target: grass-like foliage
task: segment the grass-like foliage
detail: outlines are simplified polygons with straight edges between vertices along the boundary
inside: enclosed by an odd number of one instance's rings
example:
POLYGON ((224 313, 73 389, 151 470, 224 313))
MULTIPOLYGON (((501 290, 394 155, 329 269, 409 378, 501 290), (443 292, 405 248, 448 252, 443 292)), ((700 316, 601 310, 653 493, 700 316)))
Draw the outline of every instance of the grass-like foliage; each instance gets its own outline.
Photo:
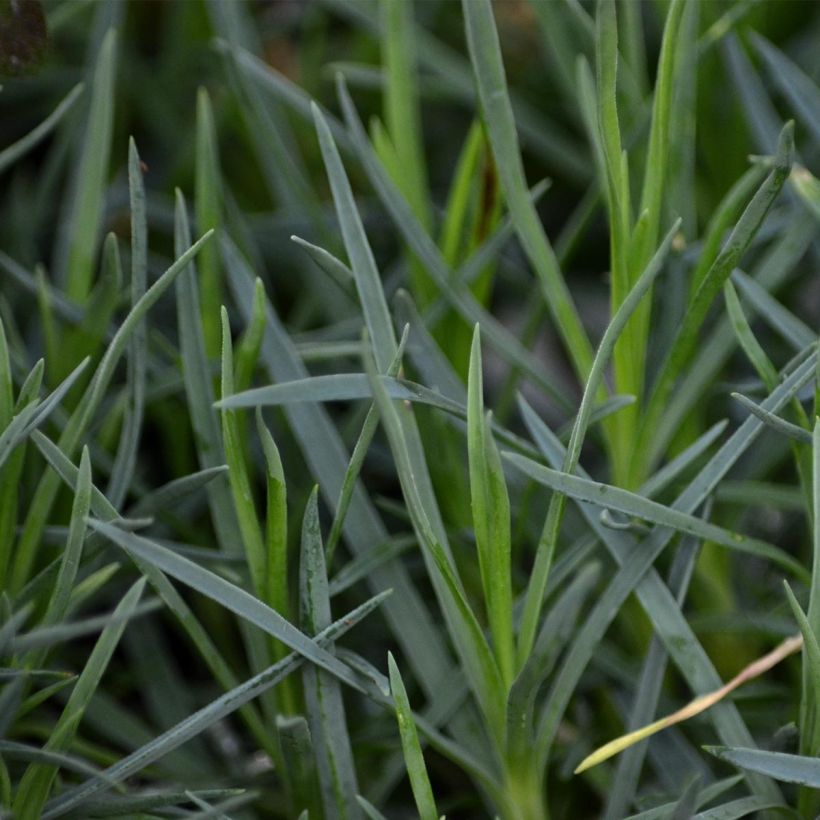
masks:
POLYGON ((453 818, 665 818, 816 817, 820 811, 820 310, 815 272, 820 261, 820 87, 816 51, 820 14, 811 3, 596 0, 320 0, 284 3, 0 0, 0 278, 0 817, 453 818))

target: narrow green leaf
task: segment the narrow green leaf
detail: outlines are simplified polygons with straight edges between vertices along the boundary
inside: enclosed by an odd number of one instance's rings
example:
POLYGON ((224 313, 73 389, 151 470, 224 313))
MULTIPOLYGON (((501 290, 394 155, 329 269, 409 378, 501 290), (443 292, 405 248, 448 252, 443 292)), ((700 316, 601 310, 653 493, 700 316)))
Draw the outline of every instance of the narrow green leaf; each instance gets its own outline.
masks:
POLYGON ((704 54, 711 48, 729 34, 738 23, 755 8, 759 0, 740 0, 742 1, 729 8, 712 23, 707 30, 703 33, 698 41, 698 50, 700 55, 704 54))
POLYGON ((362 809, 370 820, 386 820, 385 816, 371 803, 367 799, 360 795, 357 795, 357 801, 362 809))
MULTIPOLYGON (((623 153, 617 104, 618 30, 614 0, 603 0, 598 4, 596 18, 596 76, 597 106, 593 112, 589 97, 593 96, 591 79, 581 78, 588 85, 585 102, 589 129, 593 136, 593 143, 600 151, 600 160, 603 166, 610 220, 610 253, 612 273, 611 308, 613 314, 626 297, 630 286, 630 276, 627 260, 632 218, 628 182, 625 177, 622 159, 623 153)), ((616 381, 619 388, 640 394, 634 385, 639 385, 641 376, 636 370, 631 347, 632 342, 628 340, 614 350, 616 381)))
MULTIPOLYGON (((51 685, 37 691, 24 700, 16 712, 16 719, 20 720, 31 712, 41 704, 64 689, 75 684, 77 679, 77 675, 70 675, 70 676, 51 685)), ((10 797, 7 803, 11 802, 10 797)))
POLYGON ((135 618, 155 612, 161 608, 160 602, 152 599, 141 604, 125 615, 113 613, 81 619, 77 621, 66 621, 50 626, 46 626, 32 630, 15 638, 12 645, 15 652, 21 654, 35 650, 43 650, 80 638, 84 638, 102 632, 107 626, 117 623, 125 623, 135 618))
POLYGON ((7 597, 4 597, 2 601, 3 607, 3 623, 0 627, 0 648, 3 657, 7 657, 10 653, 9 648, 17 633, 26 622, 32 613, 33 605, 29 603, 25 603, 14 611, 11 610, 11 604, 7 597))
POLYGON ((708 429, 694 442, 677 456, 656 472, 637 490, 637 494, 649 498, 656 496, 707 451, 726 429, 728 425, 728 420, 721 420, 708 429))
MULTIPOLYGON (((323 157, 333 193, 337 216, 341 225, 346 249, 350 259, 367 327, 372 339, 375 363, 380 373, 388 371, 398 352, 398 348, 384 293, 371 249, 354 201, 349 182, 329 128, 318 108, 314 105, 313 112, 323 157)), ((407 453, 417 492, 426 512, 426 518, 443 553, 451 563, 450 548, 430 476, 418 428, 412 411, 397 416, 407 445, 407 453)))
POLYGON ((535 700, 542 685, 553 668, 559 654, 566 642, 571 640, 582 608, 600 574, 600 564, 590 563, 583 567, 561 593, 552 605, 542 624, 528 660, 516 677, 507 695, 507 725, 506 748, 510 767, 526 767, 533 747, 534 713, 535 700))
MULTIPOLYGON (((133 478, 140 438, 145 402, 147 359, 147 330, 144 319, 134 329, 128 344, 127 369, 127 405, 120 440, 112 469, 111 481, 106 494, 117 509, 122 505, 133 478)), ((128 169, 131 215, 131 304, 133 309, 144 295, 147 287, 147 224, 143 175, 140 158, 133 137, 129 143, 129 154, 128 169)))
POLYGON ((354 275, 364 315, 372 336, 377 366, 380 372, 385 372, 395 356, 397 345, 386 302, 372 253, 364 235, 364 229, 337 149, 329 128, 318 106, 313 105, 314 121, 333 194, 337 214, 354 275))
POLYGON ((8 345, 4 325, 0 318, 0 428, 4 428, 10 423, 14 409, 14 395, 8 345))
POLYGON ((705 746, 704 749, 718 758, 737 767, 761 773, 783 782, 795 783, 813 788, 820 788, 820 762, 817 758, 746 748, 711 746, 705 746))
MULTIPOLYGON (((820 601, 815 585, 820 577, 820 501, 820 420, 815 417, 813 432, 811 478, 809 496, 811 500, 812 552, 812 571, 807 615, 805 616, 788 588, 789 601, 803 636, 802 692, 800 712, 800 753, 807 755, 816 756, 820 750, 820 650, 817 637, 820 626, 820 601)), ((801 789, 798 800, 798 808, 802 815, 816 813, 816 793, 801 789)))
MULTIPOLYGON (((332 561, 336 546, 341 535, 343 525, 363 463, 378 426, 378 411, 374 404, 370 405, 347 467, 326 548, 327 552, 326 562, 328 567, 332 566, 332 561)), ((386 375, 391 378, 397 377, 402 365, 402 360, 408 336, 409 328, 405 327, 394 358, 386 375)))
MULTIPOLYGON (((395 335, 373 255, 361 222, 346 174, 329 128, 318 108, 314 105, 313 112, 323 157, 332 189, 337 215, 341 225, 346 249, 350 259, 366 323, 372 338, 374 355, 379 372, 387 372, 398 351, 395 335)), ((410 445, 408 452, 420 496, 429 515, 429 521, 445 554, 449 555, 449 547, 421 445, 419 433, 412 414, 405 414, 400 419, 405 437, 410 445)))
MULTIPOLYGON (((596 404, 590 413, 589 422, 590 427, 607 419, 621 410, 636 404, 636 397, 633 395, 614 394, 599 404, 596 404)), ((575 420, 571 419, 564 423, 557 431, 557 435, 563 440, 568 440, 571 435, 575 420)))
POLYGON ((137 815, 179 807, 190 802, 192 795, 205 799, 217 799, 242 793, 240 789, 204 789, 195 791, 163 791, 156 793, 152 792, 143 794, 138 793, 110 798, 102 798, 84 802, 82 810, 85 816, 90 818, 117 817, 137 815))
POLYGON ((17 400, 14 406, 14 411, 18 412, 30 403, 39 397, 44 375, 44 361, 41 357, 36 363, 24 380, 18 392, 17 400))
POLYGON ((192 495, 196 494, 219 476, 223 475, 228 469, 227 465, 213 466, 170 481, 145 495, 130 508, 128 512, 130 516, 135 518, 155 514, 175 507, 178 503, 192 495))
MULTIPOLYGON (((652 119, 641 199, 640 212, 648 214, 649 224, 646 231, 642 252, 638 257, 639 266, 648 260, 657 241, 662 217, 662 207, 668 175, 668 154, 671 142, 670 123, 676 88, 680 75, 680 60, 678 56, 683 50, 683 45, 680 41, 680 29, 685 6, 684 0, 674 0, 670 5, 664 27, 653 99, 652 119)), ((648 321, 649 313, 647 309, 643 321, 648 321)))
POLYGON ((480 121, 474 121, 465 138, 453 175, 443 219, 440 244, 443 256, 448 265, 455 266, 459 258, 466 231, 467 213, 472 189, 479 171, 479 161, 484 140, 483 129, 480 121))
POLYGON ((426 176, 418 100, 417 75, 414 35, 413 4, 382 0, 380 10, 386 35, 383 41, 383 59, 386 81, 384 97, 385 122, 402 170, 402 179, 397 182, 422 223, 426 223, 429 198, 426 176))
POLYGON ((290 239, 305 251, 320 269, 327 273, 331 280, 336 283, 343 292, 349 295, 355 295, 355 284, 352 272, 349 267, 328 251, 295 235, 290 239))
MULTIPOLYGON (((46 273, 42 265, 36 265, 35 270, 35 279, 37 290, 37 303, 40 323, 42 330, 44 351, 46 362, 59 362, 58 351, 58 331, 52 306, 49 298, 50 292, 46 282, 46 273)), ((48 367, 49 373, 48 381, 53 381, 60 377, 55 364, 48 367)))
MULTIPOLYGON (((336 373, 327 375, 309 377, 291 382, 284 382, 245 391, 218 401, 215 406, 220 409, 234 409, 284 405, 295 402, 340 401, 372 398, 372 390, 369 385, 366 374, 358 373, 336 373)), ((379 379, 392 399, 421 402, 457 414, 464 415, 464 408, 443 397, 435 391, 418 384, 386 375, 380 375, 379 379)))
MULTIPOLYGON (((59 447, 47 436, 38 430, 32 433, 32 439, 42 455, 57 474, 71 489, 76 497, 80 486, 80 471, 59 447)), ((90 507, 94 514, 105 519, 114 519, 118 517, 117 511, 102 492, 94 485, 90 483, 90 507)))
POLYGON ((329 593, 332 597, 348 589, 364 579, 376 568, 391 561, 411 547, 417 545, 415 536, 411 534, 392 538, 383 544, 377 545, 366 552, 361 553, 348 562, 329 580, 329 593))
POLYGON ((737 33, 732 33, 724 39, 724 59, 734 86, 737 90, 743 113, 758 152, 765 153, 769 151, 782 125, 782 120, 756 70, 748 56, 737 33))
MULTIPOLYGON (((103 243, 100 277, 90 294, 85 312, 81 317, 78 326, 74 332, 66 331, 66 345, 70 344, 86 355, 96 355, 104 341, 112 339, 114 334, 113 319, 123 293, 122 280, 122 268, 117 237, 113 232, 109 232, 103 243)), ((56 312, 66 312, 61 309, 62 301, 54 298, 57 291, 51 290, 51 300, 56 312)))
MULTIPOLYGON (((205 87, 199 87, 197 95, 196 122, 196 168, 195 205, 197 226, 200 233, 220 228, 222 219, 222 200, 221 179, 219 167, 217 138, 209 95, 205 87)), ((201 319, 206 352, 210 358, 219 354, 221 335, 219 313, 222 302, 222 286, 219 254, 216 245, 204 249, 199 259, 200 275, 200 292, 202 296, 201 319)))
POLYGON ((494 442, 484 412, 482 363, 479 326, 475 325, 469 366, 467 428, 471 505, 486 611, 488 616, 495 654, 505 687, 509 687, 514 674, 514 644, 512 618, 510 509, 506 486, 494 442))
POLYGON ((802 754, 816 757, 820 744, 820 647, 818 643, 817 636, 787 582, 783 581, 788 601, 803 638, 803 666, 800 712, 800 750, 802 754))
MULTIPOLYGON (((267 584, 267 557, 263 538, 252 494, 247 465, 245 460, 236 410, 223 408, 221 413, 224 448, 229 470, 229 477, 234 506, 253 588, 257 596, 263 601, 267 584)), ((223 399, 233 393, 233 352, 230 327, 227 312, 223 305, 221 314, 222 326, 222 370, 221 395, 223 399)))
MULTIPOLYGON (((180 352, 184 365, 182 371, 189 414, 195 435, 199 465, 203 470, 226 463, 225 459, 219 418, 212 408, 214 399, 212 378, 201 320, 201 306, 197 270, 192 262, 183 269, 175 286, 180 352)), ((238 525, 227 481, 217 479, 207 490, 211 518, 220 544, 226 551, 240 552, 235 535, 238 525)), ((177 191, 175 207, 175 249, 178 254, 190 241, 190 236, 185 202, 181 192, 177 191)))
POLYGON ((265 295, 264 286, 261 280, 257 280, 254 295, 251 317, 244 332, 241 337, 236 355, 234 380, 236 391, 244 390, 251 384, 258 361, 260 348, 264 334, 265 320, 264 309, 265 295))
POLYGON ((805 507, 805 497, 799 488, 786 486, 772 482, 762 481, 734 481, 726 480, 716 491, 716 499, 722 501, 747 507, 755 505, 790 511, 803 511, 805 507))
POLYGON ((777 371, 754 335, 744 313, 735 289, 730 278, 724 284, 724 297, 731 322, 740 346, 769 391, 773 390, 777 382, 777 371))
POLYGON ((71 673, 54 671, 45 669, 23 669, 4 667, 0 667, 0 679, 5 680, 9 680, 19 676, 24 676, 34 678, 58 678, 62 681, 68 680, 72 677, 71 673))
POLYGON ((90 108, 76 174, 77 183, 71 211, 65 272, 66 292, 68 297, 81 304, 85 302, 90 289, 96 256, 109 166, 115 104, 116 50, 116 32, 112 29, 107 32, 100 47, 91 88, 90 108))
POLYGON ((766 411, 749 398, 739 393, 731 393, 732 397, 737 400, 740 404, 756 417, 773 430, 799 443, 810 444, 814 441, 812 435, 807 430, 766 411))
POLYGON ((61 561, 60 568, 44 619, 44 624, 53 624, 61 621, 67 610, 69 600, 79 568, 86 528, 86 518, 89 512, 91 497, 91 468, 88 448, 84 446, 81 457, 75 497, 72 508, 68 540, 61 561))
POLYGON ((737 269, 732 273, 732 281, 736 285, 751 307, 755 309, 763 320, 786 340, 797 351, 803 350, 806 346, 814 343, 816 335, 812 329, 786 308, 757 282, 737 269))
POLYGON ((758 33, 752 32, 750 39, 755 49, 762 58, 772 78, 789 101, 795 111, 816 140, 820 140, 820 115, 817 110, 820 105, 820 91, 815 81, 802 70, 779 49, 758 33))
MULTIPOLYGON (((18 512, 19 477, 23 466, 24 454, 22 446, 11 458, 11 462, 0 467, 0 589, 6 589, 6 575, 14 543, 18 512)), ((0 429, 5 431, 13 419, 15 408, 9 352, 3 323, 0 319, 0 429)), ((39 385, 33 393, 33 398, 39 394, 39 385)), ((23 397, 23 407, 29 401, 23 397)), ((42 365, 40 371, 42 375, 42 365)))
MULTIPOLYGON (((31 420, 25 428, 26 435, 41 425, 53 412, 73 387, 83 372, 89 360, 86 358, 75 367, 57 388, 38 405, 31 420)), ((42 378, 42 373, 33 373, 34 377, 31 383, 22 385, 21 395, 29 390, 38 389, 42 378)))
POLYGON ((192 820, 211 820, 217 818, 229 820, 229 816, 226 812, 247 807, 259 799, 258 791, 244 791, 222 800, 217 803, 211 804, 199 797, 192 791, 187 792, 192 802, 201 806, 201 810, 187 815, 192 820))
POLYGON ((789 811, 781 801, 776 801, 763 797, 751 797, 739 798, 717 807, 700 812, 692 820, 737 820, 748 817, 758 812, 764 812, 770 809, 784 811, 789 811))
POLYGON ((391 691, 394 701, 404 757, 417 809, 421 820, 438 820, 439 816, 432 791, 408 698, 400 672, 391 653, 388 653, 388 663, 391 691))
POLYGON ((100 591, 105 588, 123 566, 117 562, 111 562, 88 574, 80 580, 76 582, 69 599, 68 611, 69 615, 73 615, 91 599, 98 595, 100 591))
MULTIPOLYGON (((486 147, 484 165, 464 182, 474 189, 481 182, 480 190, 468 190, 474 200, 471 214, 464 214, 460 218, 465 220, 470 216, 472 222, 460 226, 464 248, 458 247, 459 253, 451 260, 442 236, 442 258, 445 264, 452 269, 451 279, 453 287, 466 284, 479 305, 486 307, 490 294, 491 274, 496 269, 503 251, 514 235, 514 227, 509 214, 501 218, 501 193, 497 186, 495 171, 491 155, 486 147), (481 175, 479 180, 473 178, 476 172, 481 175)), ((447 294, 440 295, 423 313, 427 325, 432 329, 451 309, 447 294)), ((545 179, 538 182, 530 191, 533 202, 537 204, 550 186, 550 180, 545 179)), ((464 360, 468 360, 469 338, 468 334, 464 360)), ((453 362, 459 361, 455 355, 449 355, 453 362)), ((537 282, 532 291, 538 291, 537 282)))
POLYGON ((698 148, 698 96, 701 92, 698 80, 700 55, 698 37, 702 18, 709 18, 698 3, 684 3, 677 35, 678 45, 673 49, 676 53, 668 125, 669 146, 667 150, 668 163, 665 205, 667 212, 681 215, 682 221, 682 237, 694 237, 698 231, 698 213, 696 191, 698 148))
POLYGON ((307 720, 302 715, 285 717, 277 716, 277 727, 286 769, 285 773, 293 811, 303 808, 305 812, 317 815, 321 812, 321 800, 316 784, 315 757, 312 747, 312 740, 307 720))
MULTIPOLYGON (((394 180, 422 225, 429 230, 430 216, 430 196, 428 188, 419 105, 418 81, 414 38, 413 1, 380 0, 380 8, 385 36, 381 41, 385 76, 384 99, 384 117, 390 141, 395 153, 394 180)), ((428 303, 435 294, 435 286, 417 260, 410 259, 411 280, 414 290, 423 302, 428 303)))
POLYGON ((289 598, 288 569, 287 521, 287 490, 281 459, 273 437, 263 421, 261 410, 257 410, 256 419, 257 432, 261 442, 266 468, 265 474, 267 491, 265 545, 267 583, 265 597, 272 607, 288 618, 290 610, 289 598))
POLYGON ((701 776, 696 776, 690 779, 679 799, 675 804, 670 816, 670 820, 689 820, 694 815, 697 803, 698 794, 700 790, 701 776))
POLYGON ((57 769, 64 769, 88 776, 100 776, 101 774, 97 768, 76 756, 61 752, 57 752, 39 748, 28 744, 5 740, 0 740, 0 752, 9 759, 26 760, 57 769))
MULTIPOLYGON (((424 735, 430 746, 453 762, 467 773, 486 790, 493 800, 499 805, 503 802, 502 793, 495 773, 490 771, 485 763, 459 745, 450 740, 436 728, 437 716, 453 715, 463 702, 463 696, 467 691, 459 686, 456 693, 457 697, 450 703, 445 702, 428 711, 429 719, 417 713, 413 716, 416 727, 420 733, 424 735)), ((339 654, 356 670, 376 686, 374 693, 381 705, 395 712, 390 692, 389 679, 364 658, 348 650, 339 650, 339 654)))
POLYGON ((608 509, 615 510, 710 541, 725 547, 767 559, 801 579, 808 579, 808 573, 802 564, 783 550, 762 540, 743 535, 703 521, 695 516, 684 513, 672 507, 668 507, 617 487, 592 481, 542 466, 519 454, 505 453, 505 457, 518 468, 540 483, 569 496, 608 509))
POLYGON ((83 84, 78 82, 58 104, 49 116, 28 133, 11 145, 0 151, 0 174, 36 146, 55 129, 58 124, 73 106, 83 91, 83 84))
MULTIPOLYGON (((316 756, 319 781, 326 815, 341 818, 361 817, 355 798, 358 789, 352 751, 339 683, 325 672, 309 664, 302 669, 308 720, 316 756)), ((314 487, 308 502, 303 519, 300 570, 300 624, 307 634, 317 634, 330 625, 331 617, 327 581, 318 512, 318 489, 314 487)), ((326 652, 333 654, 332 646, 326 652)))
POLYGON ((48 419, 77 380, 90 361, 85 358, 67 377, 43 402, 35 399, 22 408, 12 419, 0 436, 0 468, 7 461, 16 447, 20 444, 48 419))

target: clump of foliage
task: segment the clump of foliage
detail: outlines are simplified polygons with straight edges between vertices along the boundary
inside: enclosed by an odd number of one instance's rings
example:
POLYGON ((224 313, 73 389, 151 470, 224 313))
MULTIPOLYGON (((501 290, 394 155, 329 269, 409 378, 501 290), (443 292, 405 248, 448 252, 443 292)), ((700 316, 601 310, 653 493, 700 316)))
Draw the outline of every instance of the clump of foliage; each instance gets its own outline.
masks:
POLYGON ((817 331, 820 97, 814 43, 820 18, 807 4, 663 2, 325 0, 285 3, 0 0, 2 92, 0 238, 0 803, 4 817, 499 817, 510 820, 599 816, 737 818, 771 810, 806 818, 820 812, 820 445, 817 331), (666 732, 629 734, 599 755, 595 748, 646 725, 666 732))

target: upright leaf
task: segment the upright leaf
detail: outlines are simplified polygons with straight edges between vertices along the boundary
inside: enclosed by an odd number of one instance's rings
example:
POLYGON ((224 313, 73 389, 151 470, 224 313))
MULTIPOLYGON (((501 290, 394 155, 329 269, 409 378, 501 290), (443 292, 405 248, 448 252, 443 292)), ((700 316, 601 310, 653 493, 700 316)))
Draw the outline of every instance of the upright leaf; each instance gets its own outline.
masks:
MULTIPOLYGON (((326 815, 341 818, 360 818, 360 808, 356 800, 358 789, 351 747, 339 683, 326 672, 308 663, 304 668, 303 677, 308 720, 317 761, 317 771, 326 815)), ((300 571, 300 619, 303 629, 309 634, 318 634, 331 624, 330 606, 318 512, 318 489, 314 488, 309 499, 303 520, 300 571)), ((327 651, 332 655, 332 646, 327 651)))
POLYGON ((479 329, 476 325, 473 338, 468 381, 468 410, 467 425, 471 499, 473 518, 486 611, 488 616, 494 649, 505 685, 509 688, 514 672, 514 650, 512 616, 510 508, 506 485, 490 427, 484 413, 482 367, 479 329))
POLYGON ((81 304, 86 300, 91 284, 103 211, 105 191, 108 177, 115 102, 116 54, 116 31, 110 30, 104 37, 99 52, 92 82, 90 107, 77 170, 67 238, 67 256, 65 262, 65 283, 68 296, 81 304))
MULTIPOLYGON (((219 171, 218 144, 209 94, 203 86, 197 92, 196 123, 196 180, 195 205, 197 226, 200 233, 220 227, 222 206, 221 176, 219 171)), ((201 319, 206 351, 209 357, 214 357, 219 353, 221 336, 219 314, 222 298, 221 290, 222 286, 219 255, 217 246, 211 246, 203 250, 199 260, 200 276, 200 292, 202 296, 201 319)))
POLYGON ((388 662, 391 690, 396 707, 396 712, 404 757, 417 809, 421 820, 438 820, 439 817, 415 726, 412 712, 402 678, 392 654, 388 653, 388 662))

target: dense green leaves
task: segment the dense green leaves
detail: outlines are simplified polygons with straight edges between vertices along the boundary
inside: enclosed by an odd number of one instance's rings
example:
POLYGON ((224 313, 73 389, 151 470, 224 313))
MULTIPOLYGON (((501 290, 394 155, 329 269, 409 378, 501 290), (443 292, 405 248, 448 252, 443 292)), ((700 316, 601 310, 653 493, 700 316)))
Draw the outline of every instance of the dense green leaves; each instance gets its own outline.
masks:
POLYGON ((817 814, 820 674, 820 439, 816 300, 812 283, 820 212, 818 86, 807 48, 820 30, 813 6, 766 15, 755 2, 671 3, 323 0, 271 14, 266 5, 205 0, 146 13, 139 4, 18 0, 0 18, 39 26, 7 49, 0 130, 0 276, 0 813, 23 817, 174 816, 371 817, 460 815, 535 820, 556 816, 739 818, 754 813, 817 814))

